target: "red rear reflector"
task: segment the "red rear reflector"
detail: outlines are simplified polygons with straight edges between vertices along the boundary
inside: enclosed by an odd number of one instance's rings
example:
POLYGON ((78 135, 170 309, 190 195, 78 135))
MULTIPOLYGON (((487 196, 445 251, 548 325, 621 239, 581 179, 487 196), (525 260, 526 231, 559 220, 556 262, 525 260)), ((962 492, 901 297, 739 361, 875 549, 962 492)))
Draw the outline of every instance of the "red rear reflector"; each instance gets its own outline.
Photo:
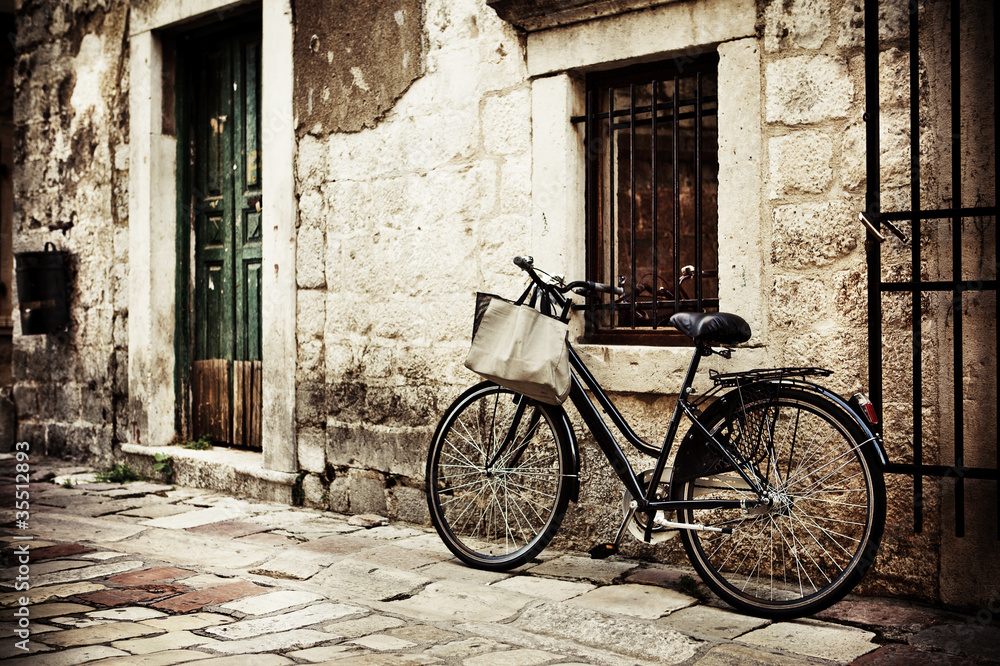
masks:
POLYGON ((864 394, 858 392, 854 397, 862 411, 862 414, 871 426, 880 423, 874 406, 864 394))

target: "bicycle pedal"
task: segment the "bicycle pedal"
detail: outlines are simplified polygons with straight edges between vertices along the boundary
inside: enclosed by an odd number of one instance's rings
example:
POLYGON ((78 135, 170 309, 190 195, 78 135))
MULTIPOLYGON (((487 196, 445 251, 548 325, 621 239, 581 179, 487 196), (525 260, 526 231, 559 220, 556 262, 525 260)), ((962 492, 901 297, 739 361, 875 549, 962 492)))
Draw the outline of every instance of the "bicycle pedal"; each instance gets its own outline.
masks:
POLYGON ((591 559, 605 559, 618 552, 618 547, 612 543, 604 543, 596 546, 589 551, 591 559))

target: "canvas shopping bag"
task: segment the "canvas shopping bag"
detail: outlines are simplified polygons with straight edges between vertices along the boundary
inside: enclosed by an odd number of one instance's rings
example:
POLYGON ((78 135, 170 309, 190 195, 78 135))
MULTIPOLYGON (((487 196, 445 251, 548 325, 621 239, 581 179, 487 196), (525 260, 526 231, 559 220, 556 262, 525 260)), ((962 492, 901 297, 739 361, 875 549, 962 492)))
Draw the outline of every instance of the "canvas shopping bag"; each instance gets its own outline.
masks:
POLYGON ((551 404, 562 404, 570 391, 570 371, 567 346, 568 324, 555 317, 544 314, 529 304, 522 303, 527 291, 516 303, 491 294, 479 293, 471 348, 465 363, 466 367, 500 385, 539 401, 551 404))

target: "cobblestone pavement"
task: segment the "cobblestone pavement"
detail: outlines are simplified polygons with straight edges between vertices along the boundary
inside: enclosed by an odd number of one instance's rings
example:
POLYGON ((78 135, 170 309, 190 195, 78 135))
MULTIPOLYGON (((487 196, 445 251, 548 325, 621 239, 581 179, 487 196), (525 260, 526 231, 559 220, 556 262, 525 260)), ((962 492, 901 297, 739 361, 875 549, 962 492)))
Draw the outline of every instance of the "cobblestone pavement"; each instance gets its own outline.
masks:
POLYGON ((546 551, 539 560, 507 575, 466 568, 455 561, 430 528, 395 523, 367 528, 327 512, 242 500, 206 491, 147 482, 125 484, 85 483, 67 487, 50 480, 82 469, 54 461, 31 460, 26 529, 15 521, 14 458, 1 453, 5 568, 0 586, 0 658, 5 666, 28 664, 50 666, 198 663, 202 665, 355 664, 447 664, 471 666, 603 664, 890 664, 979 664, 1000 662, 1000 632, 988 608, 968 616, 885 599, 852 598, 814 619, 775 623, 740 615, 707 597, 702 601, 688 594, 699 590, 680 571, 624 559, 592 560, 579 553, 546 551))

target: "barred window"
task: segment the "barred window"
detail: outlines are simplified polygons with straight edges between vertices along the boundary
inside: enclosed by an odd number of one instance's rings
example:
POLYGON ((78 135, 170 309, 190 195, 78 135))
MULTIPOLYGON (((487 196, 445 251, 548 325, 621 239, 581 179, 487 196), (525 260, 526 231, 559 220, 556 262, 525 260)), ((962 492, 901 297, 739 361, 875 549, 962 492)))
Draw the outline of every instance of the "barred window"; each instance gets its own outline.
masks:
POLYGON ((591 306, 587 318, 586 341, 598 343, 668 345, 688 342, 666 323, 674 312, 718 310, 718 244, 717 221, 718 163, 717 134, 717 53, 694 58, 681 58, 650 65, 590 74, 587 80, 587 109, 585 119, 587 140, 587 279, 623 285, 626 294, 591 306))

